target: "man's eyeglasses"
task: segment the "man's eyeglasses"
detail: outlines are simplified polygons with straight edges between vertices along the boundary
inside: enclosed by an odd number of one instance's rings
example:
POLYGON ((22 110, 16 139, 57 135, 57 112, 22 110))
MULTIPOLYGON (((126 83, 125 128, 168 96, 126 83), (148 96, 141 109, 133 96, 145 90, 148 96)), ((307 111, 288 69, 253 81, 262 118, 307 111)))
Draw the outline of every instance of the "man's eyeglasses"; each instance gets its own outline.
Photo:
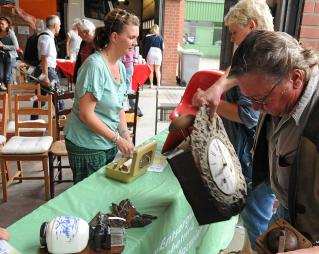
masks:
POLYGON ((254 97, 250 97, 251 101, 252 102, 259 105, 265 105, 268 103, 266 102, 269 97, 273 92, 277 86, 281 83, 282 79, 280 79, 276 81, 273 86, 269 92, 269 93, 262 97, 258 98, 254 97))

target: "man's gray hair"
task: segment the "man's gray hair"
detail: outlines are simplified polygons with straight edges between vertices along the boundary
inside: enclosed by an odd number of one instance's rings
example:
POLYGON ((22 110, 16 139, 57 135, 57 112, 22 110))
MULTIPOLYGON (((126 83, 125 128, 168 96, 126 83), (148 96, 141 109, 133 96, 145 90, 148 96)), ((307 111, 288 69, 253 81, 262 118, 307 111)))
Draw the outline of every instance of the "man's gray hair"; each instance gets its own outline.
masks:
POLYGON ((271 77, 278 78, 286 77, 292 70, 297 69, 303 70, 305 73, 305 80, 309 81, 312 70, 312 67, 318 65, 318 57, 312 49, 306 48, 289 34, 282 32, 260 31, 252 31, 238 47, 233 56, 231 68, 229 76, 240 76, 246 73, 259 73, 266 74, 271 77))
POLYGON ((51 15, 47 17, 46 20, 46 27, 50 29, 51 28, 55 26, 53 25, 60 24, 61 24, 60 18, 58 16, 54 15, 51 15))

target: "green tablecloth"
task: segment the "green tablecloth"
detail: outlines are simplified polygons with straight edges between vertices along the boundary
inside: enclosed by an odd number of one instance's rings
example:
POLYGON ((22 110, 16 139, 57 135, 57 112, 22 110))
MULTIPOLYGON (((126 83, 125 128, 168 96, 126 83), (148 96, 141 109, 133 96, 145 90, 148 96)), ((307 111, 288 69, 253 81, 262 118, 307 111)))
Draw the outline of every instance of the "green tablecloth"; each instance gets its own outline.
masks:
MULTIPOLYGON (((38 253, 39 241, 39 229, 42 223, 60 215, 76 215, 87 221, 91 220, 99 211, 108 212, 112 202, 117 203, 126 198, 130 198, 139 212, 159 216, 150 224, 143 228, 126 229, 126 245, 123 253, 143 254, 158 253, 180 254, 188 253, 216 254, 222 249, 227 247, 233 236, 238 217, 233 217, 231 220, 204 226, 199 226, 177 180, 168 165, 162 173, 148 172, 133 182, 128 184, 119 183, 105 177, 105 167, 83 181, 69 189, 8 227, 11 237, 9 242, 18 250, 24 254, 38 253)), ((154 137, 158 142, 157 150, 160 150, 168 132, 164 132, 154 137)))

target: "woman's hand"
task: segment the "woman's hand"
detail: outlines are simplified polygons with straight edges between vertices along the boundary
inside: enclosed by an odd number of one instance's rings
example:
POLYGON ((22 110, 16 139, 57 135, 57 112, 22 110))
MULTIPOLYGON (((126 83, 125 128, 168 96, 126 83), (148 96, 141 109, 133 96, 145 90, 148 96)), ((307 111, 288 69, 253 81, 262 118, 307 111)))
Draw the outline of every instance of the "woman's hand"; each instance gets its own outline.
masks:
POLYGON ((135 149, 134 145, 131 140, 128 140, 124 138, 120 137, 119 136, 118 142, 117 140, 116 144, 119 149, 124 155, 126 157, 131 157, 131 156, 135 149))
POLYGON ((3 240, 8 240, 9 238, 9 234, 5 229, 0 227, 0 239, 3 240))

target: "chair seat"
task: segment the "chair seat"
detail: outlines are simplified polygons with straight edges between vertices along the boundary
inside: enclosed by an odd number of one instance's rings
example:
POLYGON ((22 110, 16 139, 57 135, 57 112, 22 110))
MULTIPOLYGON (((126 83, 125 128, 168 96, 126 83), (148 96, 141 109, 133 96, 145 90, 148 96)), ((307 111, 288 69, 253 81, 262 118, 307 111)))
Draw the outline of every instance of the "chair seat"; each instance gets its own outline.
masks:
MULTIPOLYGON (((133 123, 134 121, 134 113, 125 113, 126 122, 129 123, 133 123)), ((139 115, 138 117, 137 115, 137 121, 141 120, 140 119, 139 115)))
POLYGON ((6 143, 1 151, 4 154, 35 154, 42 153, 48 151, 53 141, 53 139, 51 136, 33 137, 14 136, 6 143))
POLYGON ((67 156, 68 152, 67 154, 66 144, 65 146, 65 140, 57 140, 59 141, 55 141, 52 145, 50 149, 50 152, 54 154, 54 155, 61 156, 67 156))
POLYGON ((3 145, 6 141, 6 137, 2 135, 0 135, 0 145, 3 145))
MULTIPOLYGON (((23 133, 24 132, 45 132, 46 130, 46 128, 20 128, 19 131, 23 133)), ((14 133, 15 131, 15 121, 9 121, 7 125, 6 132, 9 133, 14 133)), ((43 119, 36 119, 38 120, 34 120, 20 121, 23 122, 34 122, 45 123, 47 122, 43 119)))

